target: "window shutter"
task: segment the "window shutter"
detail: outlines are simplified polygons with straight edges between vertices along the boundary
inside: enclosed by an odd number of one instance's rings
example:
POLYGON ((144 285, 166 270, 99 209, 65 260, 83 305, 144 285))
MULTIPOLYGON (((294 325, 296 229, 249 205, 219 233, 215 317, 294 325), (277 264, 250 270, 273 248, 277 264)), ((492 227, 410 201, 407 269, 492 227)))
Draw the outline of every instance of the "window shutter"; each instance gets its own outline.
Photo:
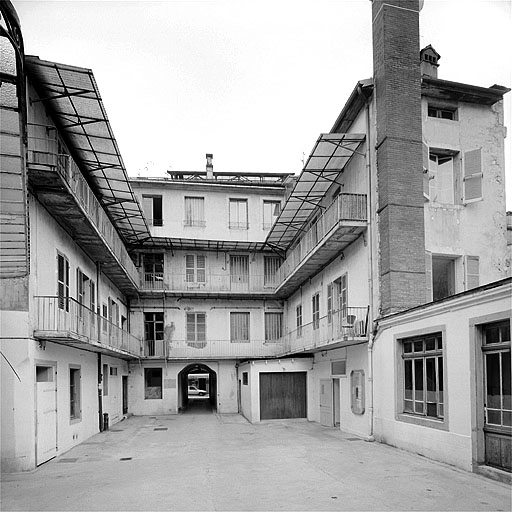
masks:
POLYGON ((463 197, 464 203, 474 202, 482 199, 482 180, 483 176, 482 167, 481 149, 478 149, 470 151, 464 153, 464 166, 463 189, 463 197))
POLYGON ((203 283, 206 282, 205 270, 206 262, 205 264, 205 259, 206 259, 204 255, 197 255, 196 257, 197 269, 197 282, 203 283))
POLYGON ((432 273, 432 253, 426 250, 425 255, 425 268, 426 290, 426 302, 431 302, 433 299, 432 273))
POLYGON ((424 143, 422 143, 423 155, 423 191, 424 197, 428 200, 430 199, 429 188, 429 181, 430 183, 429 174, 429 147, 424 143))
POLYGON ((197 323, 196 330, 197 328, 197 341, 206 341, 206 326, 205 313, 197 313, 196 317, 197 323))
POLYGON ((465 289, 468 290, 475 288, 479 286, 479 256, 465 256, 465 289))
POLYGON ((194 255, 186 255, 186 282, 194 282, 195 280, 195 270, 194 259, 194 255))
POLYGON ((188 342, 191 341, 195 341, 196 337, 195 328, 195 314, 191 313, 187 313, 186 316, 186 338, 188 342))

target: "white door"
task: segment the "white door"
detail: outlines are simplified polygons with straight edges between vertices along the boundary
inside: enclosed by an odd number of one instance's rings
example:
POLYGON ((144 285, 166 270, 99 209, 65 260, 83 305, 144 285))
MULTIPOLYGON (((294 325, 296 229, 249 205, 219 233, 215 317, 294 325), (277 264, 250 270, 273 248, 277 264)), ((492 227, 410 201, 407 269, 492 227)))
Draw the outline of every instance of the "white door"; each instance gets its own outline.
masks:
POLYGON ((333 426, 333 415, 332 406, 333 402, 332 393, 332 380, 328 379, 320 379, 320 421, 321 425, 331 427, 333 426))
POLYGON ((48 366, 38 365, 36 368, 36 465, 42 464, 57 455, 57 405, 56 398, 57 394, 56 369, 54 366, 48 366))

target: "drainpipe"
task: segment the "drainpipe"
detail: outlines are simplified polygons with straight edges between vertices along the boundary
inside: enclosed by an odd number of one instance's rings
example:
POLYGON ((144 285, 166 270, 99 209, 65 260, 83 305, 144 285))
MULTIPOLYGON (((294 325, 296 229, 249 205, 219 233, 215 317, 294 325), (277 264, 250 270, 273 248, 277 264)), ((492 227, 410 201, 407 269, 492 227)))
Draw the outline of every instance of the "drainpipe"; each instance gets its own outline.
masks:
POLYGON ((97 353, 97 371, 98 393, 98 401, 99 423, 99 431, 102 432, 104 428, 103 420, 102 397, 102 366, 101 353, 97 353))
MULTIPOLYGON (((365 98, 362 92, 362 86, 358 84, 358 93, 365 103, 366 125, 366 165, 368 185, 367 215, 368 223, 368 272, 369 305, 368 314, 369 318, 367 324, 373 326, 373 310, 374 293, 373 266, 374 262, 373 253, 373 230, 372 203, 372 174, 371 163, 370 140, 370 121, 369 100, 365 98)), ((376 330, 373 327, 368 344, 368 401, 369 424, 368 426, 369 434, 366 441, 374 442, 374 409, 373 405, 374 401, 373 366, 373 348, 376 330)))

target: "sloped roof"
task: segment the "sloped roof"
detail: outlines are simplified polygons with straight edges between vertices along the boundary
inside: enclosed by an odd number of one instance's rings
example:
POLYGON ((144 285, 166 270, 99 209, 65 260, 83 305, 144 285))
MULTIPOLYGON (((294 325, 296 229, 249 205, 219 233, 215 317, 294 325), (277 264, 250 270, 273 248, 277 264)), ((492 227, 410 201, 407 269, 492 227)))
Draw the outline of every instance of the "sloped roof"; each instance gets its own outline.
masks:
POLYGON ((320 135, 298 179, 279 216, 270 231, 266 239, 266 243, 283 250, 287 249, 313 213, 317 208, 328 190, 353 156, 365 139, 365 134, 341 133, 329 133, 320 135))
POLYGON ((119 149, 111 127, 93 74, 90 69, 83 68, 41 60, 35 56, 26 56, 26 72, 55 122, 73 157, 125 243, 138 243, 150 238, 149 228, 143 214, 139 203, 131 187, 119 149))

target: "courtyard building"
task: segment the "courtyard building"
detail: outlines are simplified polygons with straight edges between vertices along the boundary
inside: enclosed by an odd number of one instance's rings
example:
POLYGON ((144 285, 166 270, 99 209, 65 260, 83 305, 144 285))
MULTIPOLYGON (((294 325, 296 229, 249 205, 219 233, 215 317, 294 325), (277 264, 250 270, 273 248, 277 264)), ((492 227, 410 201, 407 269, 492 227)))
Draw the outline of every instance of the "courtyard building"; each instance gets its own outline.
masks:
POLYGON ((205 168, 196 172, 171 172, 159 177, 128 177, 92 71, 25 55, 17 16, 9 2, 2 2, 2 25, 11 36, 2 38, 2 155, 2 255, 0 261, 2 324, 2 470, 29 470, 62 453, 129 415, 173 415, 192 410, 200 399, 219 414, 241 414, 252 423, 276 419, 305 419, 367 439, 393 445, 471 471, 479 471, 504 480, 509 479, 512 423, 510 312, 511 281, 504 185, 504 164, 503 86, 479 87, 438 77, 440 55, 433 47, 419 48, 419 2, 411 0, 406 10, 399 1, 372 1, 374 77, 359 80, 328 133, 320 133, 301 172, 256 173, 216 171, 213 153, 206 154, 205 168), (191 396, 191 386, 205 395, 191 396))

